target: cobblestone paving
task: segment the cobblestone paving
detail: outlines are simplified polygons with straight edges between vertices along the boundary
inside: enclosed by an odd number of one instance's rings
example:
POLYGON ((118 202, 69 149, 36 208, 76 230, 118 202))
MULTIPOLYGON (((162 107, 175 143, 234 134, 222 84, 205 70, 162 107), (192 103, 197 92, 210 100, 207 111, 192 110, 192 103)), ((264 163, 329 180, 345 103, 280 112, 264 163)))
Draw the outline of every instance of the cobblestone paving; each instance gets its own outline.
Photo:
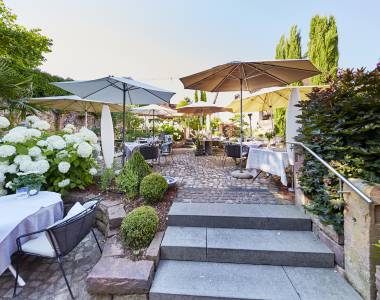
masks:
MULTIPOLYGON (((26 286, 22 288, 18 287, 17 297, 13 298, 18 300, 25 299, 62 300, 71 299, 63 277, 58 265, 54 260, 29 256, 24 256, 21 262, 20 274, 26 282, 26 286)), ((108 299, 101 297, 93 297, 86 292, 85 285, 85 279, 93 267, 100 257, 100 253, 98 248, 92 235, 90 234, 68 255, 63 260, 63 265, 72 290, 77 299, 108 299)), ((0 295, 1 299, 12 299, 14 278, 8 270, 0 276, 0 295)), ((103 243, 103 235, 96 231, 98 239, 103 243)))
MULTIPOLYGON (((237 203, 256 203, 289 204, 291 197, 276 179, 271 177, 261 176, 255 181, 236 179, 230 176, 230 172, 237 167, 232 160, 228 158, 224 169, 222 165, 222 155, 195 157, 192 149, 175 149, 172 158, 163 159, 160 166, 155 165, 155 171, 179 178, 176 201, 187 202, 214 202, 237 203)), ((26 282, 26 286, 18 289, 17 300, 22 299, 28 300, 37 299, 58 300, 71 299, 58 265, 54 260, 28 256, 23 258, 21 264, 21 275, 26 282)), ((85 279, 92 268, 101 256, 92 235, 88 235, 64 260, 64 267, 76 299, 84 299, 111 300, 110 296, 94 296, 87 294, 85 286, 85 279)), ((12 299, 14 278, 7 270, 0 278, 0 299, 12 299)), ((103 242, 103 236, 97 231, 98 238, 103 242)))
POLYGON ((195 157, 192 149, 174 149, 174 155, 169 158, 161 160, 160 166, 155 165, 155 171, 159 172, 163 174, 175 177, 179 179, 176 201, 183 202, 211 202, 234 203, 259 203, 282 204, 289 204, 292 197, 276 178, 268 177, 263 173, 254 181, 251 179, 238 179, 234 178, 230 175, 231 171, 236 169, 237 167, 231 158, 227 159, 223 169, 223 157, 222 152, 212 156, 201 156, 195 157))

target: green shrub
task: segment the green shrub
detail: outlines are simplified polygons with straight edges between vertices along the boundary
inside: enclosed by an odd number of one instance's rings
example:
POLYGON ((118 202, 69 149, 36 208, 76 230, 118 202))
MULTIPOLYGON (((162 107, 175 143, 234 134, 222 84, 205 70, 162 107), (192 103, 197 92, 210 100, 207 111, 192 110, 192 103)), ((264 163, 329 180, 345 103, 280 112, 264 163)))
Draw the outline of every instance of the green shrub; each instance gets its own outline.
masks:
POLYGON ((157 173, 154 173, 149 175, 144 178, 143 179, 140 186, 140 194, 143 198, 146 201, 150 203, 155 203, 161 200, 162 199, 164 194, 168 187, 168 184, 165 178, 161 175, 157 173))
POLYGON ((113 169, 114 168, 106 168, 103 172, 100 179, 100 187, 102 191, 109 191, 113 181, 115 177, 115 173, 113 169))
POLYGON ((140 183, 144 177, 151 173, 151 170, 149 166, 146 162, 143 157, 139 152, 134 152, 125 164, 122 170, 116 179, 116 184, 119 191, 126 193, 128 198, 134 199, 138 196, 139 192, 140 183))
POLYGON ((147 247, 153 238, 156 231, 159 223, 159 219, 155 209, 149 206, 142 206, 135 209, 128 214, 123 220, 121 226, 121 233, 124 243, 129 247, 134 250, 138 250, 142 248, 147 247))

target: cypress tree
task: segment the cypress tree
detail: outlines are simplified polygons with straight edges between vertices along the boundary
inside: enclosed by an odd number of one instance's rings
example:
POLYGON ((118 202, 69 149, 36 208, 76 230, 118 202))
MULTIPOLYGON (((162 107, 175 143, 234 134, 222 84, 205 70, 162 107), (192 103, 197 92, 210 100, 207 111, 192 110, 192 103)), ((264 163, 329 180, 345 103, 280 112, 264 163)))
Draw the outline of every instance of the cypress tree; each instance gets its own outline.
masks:
POLYGON ((205 91, 201 91, 201 99, 200 100, 204 102, 207 102, 207 96, 205 91))
POLYGON ((313 84, 325 84, 330 76, 335 77, 338 65, 339 56, 338 47, 338 36, 336 22, 333 16, 328 17, 316 15, 311 19, 310 28, 308 50, 308 56, 311 61, 322 73, 322 75, 314 76, 311 80, 313 84))
POLYGON ((199 91, 195 90, 194 95, 194 101, 196 104, 199 100, 198 92, 199 91))
POLYGON ((283 34, 280 38, 279 42, 276 47, 276 53, 275 58, 278 59, 285 59, 286 57, 286 42, 285 37, 283 34))
POLYGON ((289 59, 299 59, 302 57, 301 50, 301 37, 300 32, 297 27, 297 25, 293 25, 291 28, 290 32, 289 37, 287 40, 287 49, 286 58, 289 59))

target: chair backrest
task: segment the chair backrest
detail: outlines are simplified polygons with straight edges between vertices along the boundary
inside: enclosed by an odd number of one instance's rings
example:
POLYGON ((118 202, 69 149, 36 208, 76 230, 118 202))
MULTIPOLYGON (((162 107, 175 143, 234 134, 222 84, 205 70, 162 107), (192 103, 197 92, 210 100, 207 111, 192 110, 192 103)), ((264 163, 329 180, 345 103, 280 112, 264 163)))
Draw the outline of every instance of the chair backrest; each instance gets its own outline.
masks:
POLYGON ((234 158, 241 158, 240 147, 240 145, 238 144, 226 144, 225 147, 225 152, 226 156, 234 158))
POLYGON ((98 202, 92 204, 82 212, 75 216, 48 229, 47 232, 51 243, 56 252, 61 256, 65 256, 75 248, 91 230, 95 223, 96 215, 96 209, 98 202))
POLYGON ((161 152, 164 154, 170 154, 172 149, 172 143, 168 142, 169 143, 163 143, 161 146, 161 152))
POLYGON ((159 150, 157 146, 153 145, 144 145, 140 147, 139 146, 139 150, 142 155, 143 156, 145 160, 153 159, 157 159, 158 158, 159 150))

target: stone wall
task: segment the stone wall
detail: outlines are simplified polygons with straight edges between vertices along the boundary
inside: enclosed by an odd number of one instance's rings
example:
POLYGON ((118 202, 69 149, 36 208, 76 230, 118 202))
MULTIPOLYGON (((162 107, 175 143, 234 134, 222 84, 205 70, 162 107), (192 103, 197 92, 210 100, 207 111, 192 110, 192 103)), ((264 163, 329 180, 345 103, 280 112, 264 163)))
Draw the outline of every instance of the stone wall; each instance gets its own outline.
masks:
POLYGON ((368 203, 354 192, 345 184, 343 189, 349 193, 344 193, 344 197, 346 205, 344 217, 345 247, 345 268, 347 278, 365 299, 371 300, 376 299, 376 278, 375 280, 376 265, 380 264, 380 250, 372 245, 380 239, 380 184, 373 184, 357 179, 350 179, 351 182, 373 200, 372 204, 368 203))

